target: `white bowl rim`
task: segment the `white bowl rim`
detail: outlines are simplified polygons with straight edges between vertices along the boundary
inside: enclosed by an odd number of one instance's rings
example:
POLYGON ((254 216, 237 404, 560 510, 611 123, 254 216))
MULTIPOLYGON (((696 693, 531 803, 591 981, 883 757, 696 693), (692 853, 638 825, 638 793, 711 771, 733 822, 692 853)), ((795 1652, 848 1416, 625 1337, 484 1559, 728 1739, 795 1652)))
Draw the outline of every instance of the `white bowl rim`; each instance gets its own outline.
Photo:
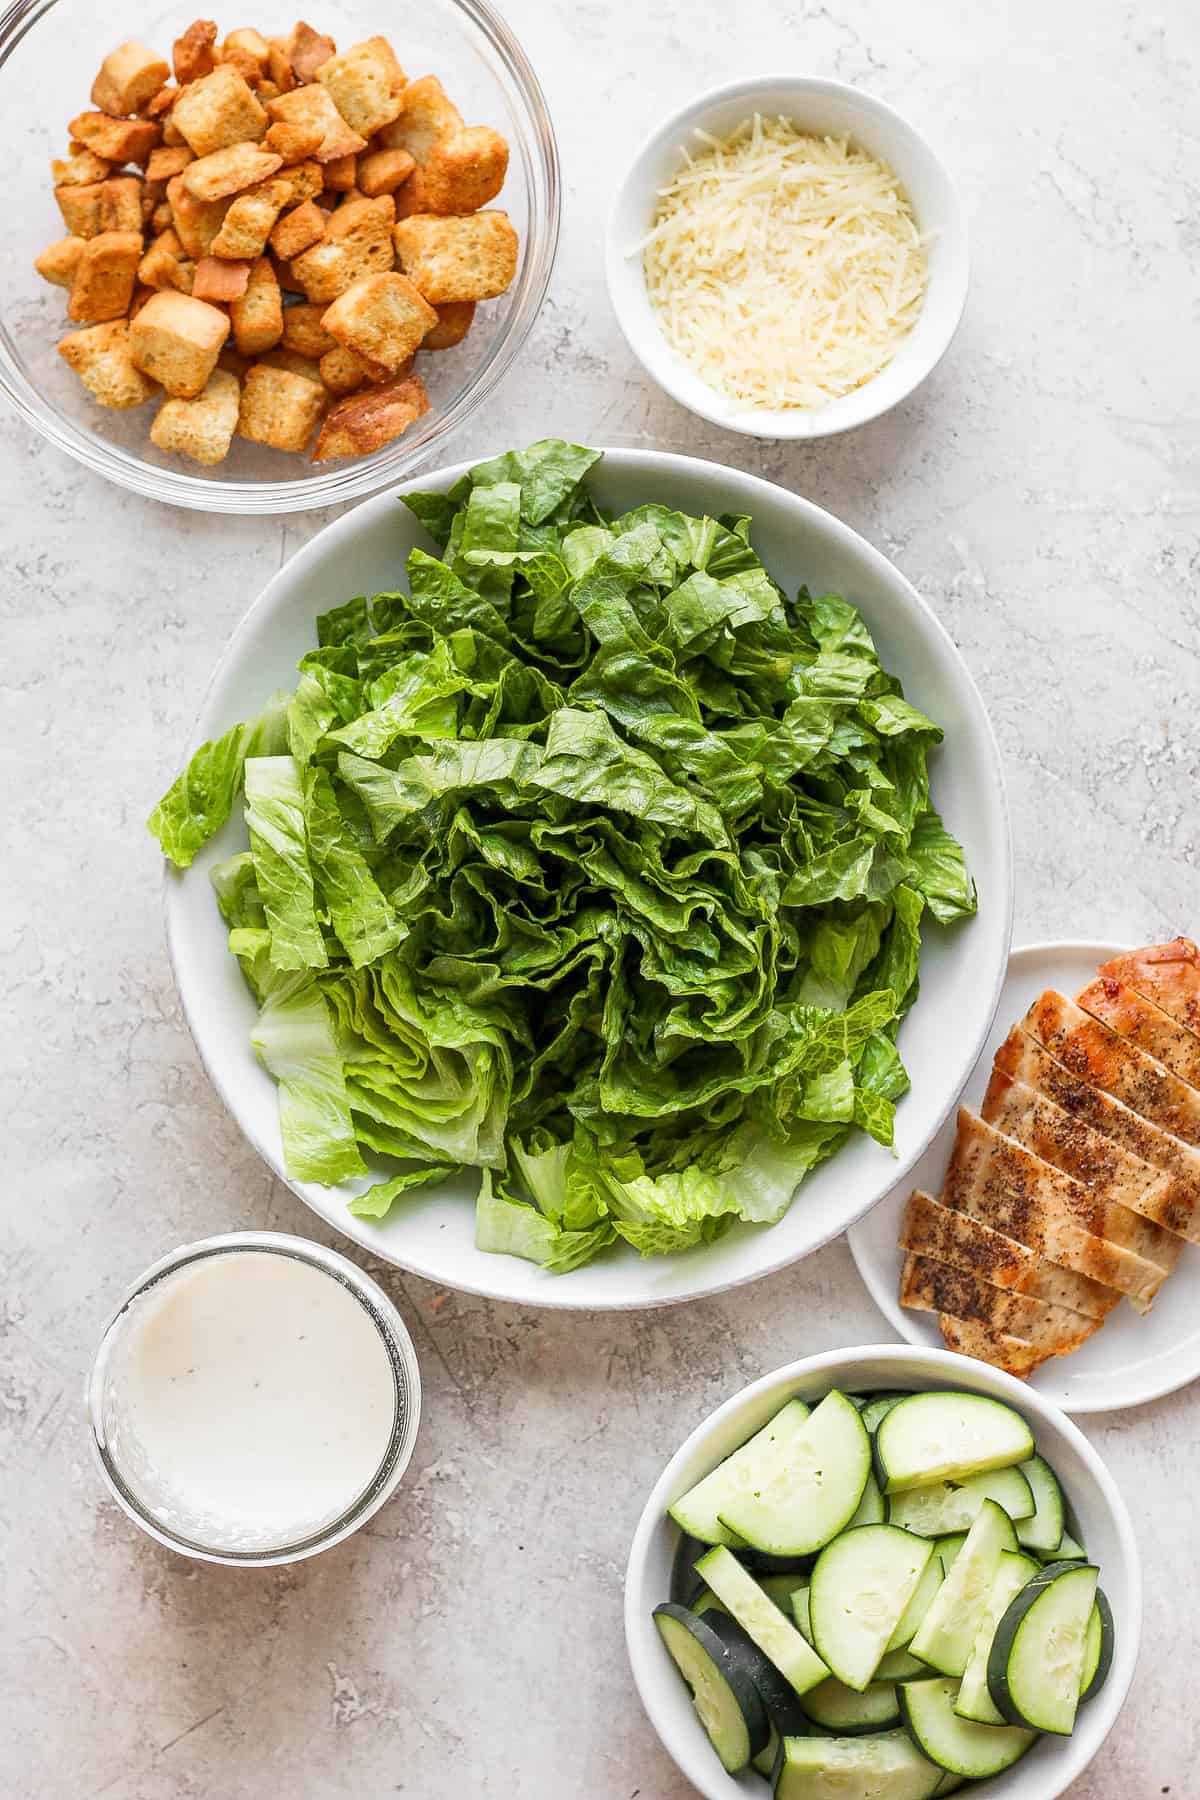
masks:
POLYGON ((965 208, 949 168, 925 135, 899 110, 858 85, 792 71, 738 78, 700 93, 648 133, 625 168, 614 191, 605 232, 605 274, 610 303, 627 346, 649 376, 681 407, 713 424, 745 436, 803 442, 850 431, 873 421, 904 402, 935 369, 953 341, 965 310, 970 278, 970 257, 965 208), (647 361, 630 328, 614 271, 626 261, 626 250, 617 242, 618 218, 634 173, 647 155, 668 138, 687 133, 706 112, 733 99, 753 100, 756 95, 792 86, 798 96, 839 99, 908 135, 936 168, 947 192, 948 214, 940 236, 953 242, 961 267, 956 290, 947 286, 945 324, 905 387, 888 399, 878 398, 878 375, 853 392, 861 401, 851 418, 828 418, 832 407, 764 411, 757 420, 752 409, 732 412, 715 389, 711 406, 681 381, 682 366, 660 334, 657 355, 647 361))
POLYGON ((715 1791, 697 1779, 697 1770, 676 1749, 653 1698, 659 1684, 646 1647, 657 1642, 646 1637, 645 1596, 637 1593, 652 1537, 664 1522, 678 1472, 704 1440, 760 1396, 829 1371, 841 1373, 852 1387, 851 1366, 874 1358, 895 1364, 899 1379, 932 1380, 931 1368, 945 1371, 947 1387, 973 1390, 972 1369, 985 1370, 990 1388, 998 1390, 1015 1409, 1055 1427, 1084 1462, 1112 1519, 1129 1593, 1129 1618, 1119 1636, 1108 1678, 1094 1705, 1104 1705, 1102 1732, 1090 1749, 1074 1737, 1053 1740, 1066 1749, 1062 1768, 1038 1800, 1057 1800, 1090 1764, 1115 1726, 1135 1674, 1140 1648, 1143 1619, 1143 1585, 1140 1552, 1127 1504, 1099 1452, 1060 1406, 1003 1371, 943 1349, 894 1343, 849 1346, 819 1353, 780 1366, 735 1393, 699 1423, 670 1458, 652 1488, 635 1529, 626 1568, 623 1611, 627 1652, 634 1682, 644 1710, 664 1748, 685 1777, 711 1798, 715 1791))
MULTIPOLYGON (((758 1267, 727 1279, 694 1281, 684 1291, 632 1298, 576 1297, 566 1277, 549 1281, 534 1295, 515 1299, 502 1278, 503 1257, 494 1258, 499 1267, 494 1281, 472 1280, 456 1273, 451 1283, 443 1270, 406 1256, 398 1235, 395 1249, 373 1237, 369 1243, 354 1235, 352 1217, 334 1189, 329 1204, 318 1204, 313 1192, 289 1178, 239 1112, 231 1088, 197 1039, 184 1000, 176 938, 183 917, 176 901, 182 872, 164 860, 162 894, 167 947, 176 989, 197 1056, 232 1120, 273 1175, 330 1226, 381 1259, 426 1279, 486 1298, 558 1310, 611 1311, 651 1310, 733 1290, 804 1260, 847 1231, 901 1181, 929 1147, 957 1099, 962 1083, 955 1087, 909 1156, 898 1158, 885 1189, 862 1203, 852 1215, 834 1221, 800 1254, 776 1253, 758 1267)), ((1015 899, 1015 878, 1010 811, 1002 761, 992 723, 973 675, 945 626, 915 587, 880 550, 829 511, 780 484, 727 465, 666 451, 594 446, 604 458, 623 459, 652 473, 700 470, 772 494, 781 493, 815 525, 851 547, 877 572, 902 586, 930 632, 950 653, 965 689, 977 709, 982 744, 991 768, 991 786, 1005 851, 1003 891, 993 891, 988 905, 1002 910, 1004 948, 969 1056, 963 1058, 963 1083, 977 1062, 995 1018, 1007 967, 1015 899)), ((203 740, 209 703, 254 625, 281 600, 298 571, 342 537, 351 537, 361 523, 388 509, 404 491, 448 488, 484 458, 476 456, 445 468, 426 472, 364 502, 320 530, 277 571, 238 622, 206 684, 192 737, 179 766, 184 766, 203 740)))

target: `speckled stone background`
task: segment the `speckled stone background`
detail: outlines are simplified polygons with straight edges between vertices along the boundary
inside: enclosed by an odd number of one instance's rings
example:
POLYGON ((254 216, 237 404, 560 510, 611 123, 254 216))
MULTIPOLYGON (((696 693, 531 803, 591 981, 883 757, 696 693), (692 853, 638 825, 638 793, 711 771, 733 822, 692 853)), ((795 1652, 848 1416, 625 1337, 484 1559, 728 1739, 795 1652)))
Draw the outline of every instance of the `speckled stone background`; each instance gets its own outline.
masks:
MULTIPOLYGON (((100 484, 6 415, 0 421, 4 880, 0 884, 0 1063, 4 1078, 0 1548, 7 1619, 0 1642, 0 1792, 14 1800, 327 1800, 401 1794, 423 1800, 683 1800, 687 1790, 644 1721, 627 1675, 620 1621, 622 1562, 643 1495, 667 1455, 705 1412, 748 1379, 804 1351, 888 1336, 840 1244, 751 1290, 645 1317, 541 1315, 450 1295, 376 1267, 415 1333, 426 1385, 426 1417, 408 1484, 362 1535, 315 1562, 272 1574, 197 1568, 143 1540, 102 1493, 88 1459, 79 1388, 102 1319, 129 1278, 177 1242, 242 1225, 320 1232, 241 1141, 200 1070, 177 1007, 162 940, 157 855, 141 824, 186 742, 208 671, 243 608, 323 517, 273 524, 169 512, 100 484)), ((747 466, 825 504, 889 553, 938 609, 984 689, 1007 761, 1018 855, 1017 937, 1144 938, 1200 927, 1196 777, 1200 774, 1200 132, 1200 28, 1194 0, 1000 0, 996 3, 742 0, 733 12, 708 0, 503 0, 542 75, 559 128, 566 184, 563 246, 549 304, 499 402, 451 446, 462 457, 557 431, 586 441, 665 446, 747 466), (973 229, 974 285, 963 330, 939 371, 905 408, 853 435, 797 451, 731 437, 691 419, 647 384, 620 340, 604 294, 597 241, 615 173, 662 112, 716 81, 786 65, 860 82, 903 109, 941 145, 961 181, 973 229)), ((1149 1592, 1142 1668, 1120 1725, 1072 1800, 1198 1794, 1200 1629, 1194 1599, 1198 1392, 1086 1424, 1125 1488, 1140 1525, 1149 1592)))

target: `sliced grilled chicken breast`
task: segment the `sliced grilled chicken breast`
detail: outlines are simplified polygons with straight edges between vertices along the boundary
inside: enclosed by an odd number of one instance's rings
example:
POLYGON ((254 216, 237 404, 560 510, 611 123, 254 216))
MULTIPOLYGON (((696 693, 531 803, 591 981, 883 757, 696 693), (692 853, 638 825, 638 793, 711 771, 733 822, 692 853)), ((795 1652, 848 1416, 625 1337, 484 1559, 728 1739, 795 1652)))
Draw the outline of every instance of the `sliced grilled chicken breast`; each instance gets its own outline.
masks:
POLYGON ((1062 995, 1050 989, 1033 1004, 1022 1023, 1023 1029, 1076 1075, 1117 1098, 1140 1115, 1191 1144, 1200 1146, 1200 1093, 1062 995))
POLYGON ((1112 959, 1098 970, 1100 977, 1112 977, 1125 983, 1193 1032, 1200 1034, 1200 948, 1190 940, 1180 937, 1166 944, 1145 947, 1112 959))
POLYGON ((943 1313, 939 1318, 939 1325, 946 1347, 960 1354, 991 1364, 1019 1378, 1026 1378, 1035 1372, 1049 1358, 1027 1342, 995 1332, 977 1322, 959 1320, 943 1313))
POLYGON ((1101 1323, 1062 1307, 994 1287, 972 1274, 924 1256, 908 1254, 903 1267, 900 1290, 900 1304, 914 1309, 945 1313, 959 1321, 980 1323, 998 1334, 1020 1338, 1048 1356, 1068 1355, 1098 1330, 1101 1323))
POLYGON ((1200 1151, 1158 1128, 1117 1100, 1095 1088, 1061 1064, 1034 1039, 1015 1027, 995 1055, 994 1069, 1012 1080, 1020 1081, 1047 1097, 1073 1118, 1106 1136, 1125 1150, 1171 1175, 1171 1191, 1156 1222, 1200 1243, 1200 1151))
POLYGON ((1083 1010, 1138 1047, 1192 1087, 1200 1088, 1200 1036, 1183 1026, 1151 1001, 1137 994, 1131 987, 1111 976, 1097 978, 1077 996, 1077 1003, 1083 1010))
POLYGON ((917 1189, 910 1197, 901 1227, 900 1248, 958 1267, 993 1285, 1078 1312, 1090 1320, 1100 1323, 1120 1301, 1114 1289, 1047 1260, 1040 1254, 965 1212, 955 1211, 917 1189))

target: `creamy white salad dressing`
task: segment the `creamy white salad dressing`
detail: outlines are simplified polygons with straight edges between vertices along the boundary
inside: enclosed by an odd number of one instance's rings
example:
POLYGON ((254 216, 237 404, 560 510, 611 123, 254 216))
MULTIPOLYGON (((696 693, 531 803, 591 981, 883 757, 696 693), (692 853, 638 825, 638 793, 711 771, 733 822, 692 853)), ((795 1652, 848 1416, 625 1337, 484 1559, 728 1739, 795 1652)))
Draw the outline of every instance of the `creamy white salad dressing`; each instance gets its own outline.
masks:
POLYGON ((203 1257, 165 1276, 130 1303, 114 1329, 97 1376, 103 1383, 102 1421, 107 1451, 141 1504, 169 1530, 216 1550, 248 1551, 297 1542, 334 1522, 363 1494, 378 1473, 391 1441, 396 1415, 396 1383, 388 1347, 367 1309, 337 1277, 292 1255, 247 1249, 203 1257))

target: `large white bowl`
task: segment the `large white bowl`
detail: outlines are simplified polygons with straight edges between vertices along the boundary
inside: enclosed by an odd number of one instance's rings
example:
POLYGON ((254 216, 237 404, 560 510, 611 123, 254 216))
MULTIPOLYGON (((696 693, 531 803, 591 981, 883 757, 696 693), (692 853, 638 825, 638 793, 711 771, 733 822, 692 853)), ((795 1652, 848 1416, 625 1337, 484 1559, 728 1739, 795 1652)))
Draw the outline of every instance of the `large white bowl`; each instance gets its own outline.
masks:
POLYGON ((868 93, 845 83, 795 74, 772 74, 731 83, 700 95, 662 123, 642 146, 620 182, 609 218, 605 256, 610 299, 626 341, 647 372, 681 405, 715 424, 747 435, 776 439, 809 439, 835 434, 870 421, 904 400, 937 364, 952 340, 962 316, 968 286, 969 260, 965 213, 950 174, 927 140, 895 110, 868 93), (648 294, 640 246, 651 228, 660 191, 679 169, 685 149, 695 150, 697 129, 723 138, 755 113, 788 118, 805 131, 820 135, 845 135, 892 168, 907 191, 920 230, 928 236, 928 285, 920 317, 890 363, 863 386, 814 410, 745 408, 705 383, 667 342, 648 294))
MULTIPOLYGON (((928 928, 921 960, 921 1000, 901 1029, 899 1045, 912 1077, 912 1091, 898 1105, 895 1156, 861 1135, 809 1178, 787 1216, 774 1228, 740 1226, 716 1243, 675 1257, 640 1260, 632 1249, 617 1250, 570 1274, 554 1277, 519 1259, 480 1253, 474 1246, 473 1180, 466 1177, 407 1196, 383 1224, 353 1218, 342 1191, 292 1181, 288 1185, 320 1215, 376 1255, 443 1284, 508 1300, 559 1307, 634 1307, 684 1300, 757 1278, 803 1257, 846 1229, 904 1175, 938 1129, 975 1061, 993 1017, 1011 936, 1012 876, 1007 806, 998 752, 978 691, 950 638, 914 589, 881 554, 829 514, 780 487, 714 464, 655 452, 611 450, 589 480, 601 503, 622 508, 653 500, 698 514, 752 514, 755 544, 782 585, 841 592, 862 608, 888 669, 899 675, 911 700, 945 726, 946 742, 933 758, 933 797, 962 841, 981 896, 978 917, 950 929, 928 928)), ((316 536, 273 579, 234 633, 206 694, 196 734, 199 743, 256 714, 270 691, 293 683, 296 660, 315 643, 314 615, 352 595, 395 589, 411 547, 430 542, 394 494, 366 503, 316 536)), ((241 820, 231 821, 185 873, 168 872, 165 900, 169 945, 185 1013, 207 1071, 241 1129, 282 1180, 284 1172, 274 1084, 254 1059, 250 1042, 255 1006, 227 946, 207 874, 212 865, 246 845, 241 820)), ((464 464, 422 479, 419 486, 445 490, 465 471, 464 464)))
POLYGON ((988 1395, 1012 1405, 1028 1419, 1038 1448, 1058 1474, 1069 1502, 1072 1530, 1083 1538, 1112 1608, 1115 1627, 1114 1655, 1108 1679, 1097 1697, 1079 1710, 1075 1732, 1068 1738, 1043 1737, 1013 1769, 970 1789, 988 1800, 1056 1800, 1092 1761, 1114 1725, 1129 1688, 1137 1662, 1142 1620, 1141 1560, 1128 1509, 1111 1475, 1091 1444, 1058 1407, 1003 1372, 943 1350, 883 1345, 837 1350, 797 1361, 768 1375, 735 1395, 702 1423, 671 1458, 650 1495, 634 1535, 625 1585, 625 1629, 634 1680, 650 1721, 678 1767, 707 1800, 766 1800, 768 1785, 753 1778, 735 1779, 721 1769, 651 1618, 654 1607, 668 1598, 672 1560, 681 1534, 665 1508, 758 1430, 788 1399, 797 1396, 813 1402, 835 1386, 850 1392, 952 1388, 988 1395))

